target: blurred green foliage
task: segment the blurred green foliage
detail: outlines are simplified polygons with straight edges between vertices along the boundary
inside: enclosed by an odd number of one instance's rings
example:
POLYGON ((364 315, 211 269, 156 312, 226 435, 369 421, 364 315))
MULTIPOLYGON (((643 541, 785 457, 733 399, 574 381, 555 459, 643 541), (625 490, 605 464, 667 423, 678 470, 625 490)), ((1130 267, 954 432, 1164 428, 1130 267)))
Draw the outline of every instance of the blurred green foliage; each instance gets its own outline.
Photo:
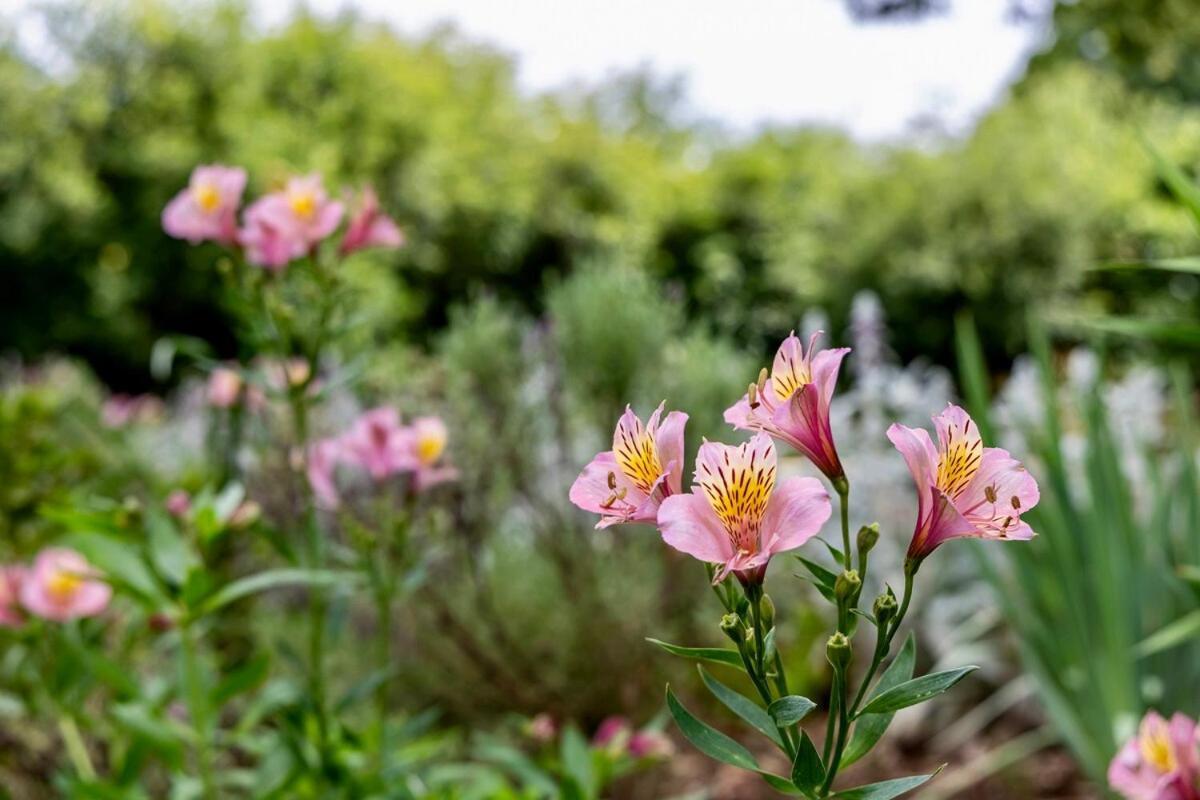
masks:
POLYGON ((670 294, 666 307, 759 350, 786 332, 808 305, 822 304, 840 329, 855 290, 874 288, 890 311, 901 356, 951 357, 951 309, 973 309, 989 355, 1007 357, 1022 349, 1023 331, 1007 321, 1024 308, 1119 302, 1127 290, 1075 293, 1084 270, 1099 261, 1175 255, 1188 223, 1169 207, 1130 120, 1177 162, 1194 163, 1200 154, 1200 114, 1158 96, 1133 94, 1126 81, 1063 58, 1038 67, 964 142, 931 140, 908 146, 863 146, 831 131, 779 128, 741 140, 681 119, 678 85, 637 74, 568 97, 528 97, 518 92, 510 59, 448 30, 409 40, 348 14, 330 21, 303 15, 279 31, 259 32, 239 4, 161 2, 52 5, 44 16, 46 39, 36 51, 22 49, 13 30, 0 37, 0 268, 7 290, 0 302, 0 341, 27 356, 60 350, 86 357, 110 384, 142 388, 151 344, 166 332, 199 336, 225 356, 237 346, 209 270, 215 251, 168 240, 158 226, 158 213, 198 161, 238 162, 271 184, 294 170, 322 170, 333 182, 373 182, 405 228, 411 245, 398 254, 364 258, 361 279, 374 290, 365 335, 379 342, 400 335, 426 343, 448 322, 447 309, 484 291, 517 308, 539 311, 544 287, 566 272, 617 263, 656 279, 644 291, 670 294))

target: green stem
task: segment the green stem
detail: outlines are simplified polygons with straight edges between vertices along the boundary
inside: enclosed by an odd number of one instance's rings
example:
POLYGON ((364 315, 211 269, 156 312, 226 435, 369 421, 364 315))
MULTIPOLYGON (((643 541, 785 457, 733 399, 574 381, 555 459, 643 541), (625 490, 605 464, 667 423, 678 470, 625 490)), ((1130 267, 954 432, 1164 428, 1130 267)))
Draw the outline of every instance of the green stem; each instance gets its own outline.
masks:
POLYGON ((843 562, 845 570, 850 570, 852 566, 851 542, 849 526, 849 482, 844 476, 832 482, 839 496, 843 547, 843 562))
POLYGON ((181 665, 189 714, 196 739, 196 761, 203 789, 203 796, 212 800, 217 797, 214 777, 211 744, 210 718, 205 686, 200 672, 196 642, 191 619, 184 618, 179 625, 181 665))
POLYGON ((75 770, 82 779, 92 781, 97 777, 82 736, 74 717, 63 711, 58 718, 57 725, 67 754, 75 770))

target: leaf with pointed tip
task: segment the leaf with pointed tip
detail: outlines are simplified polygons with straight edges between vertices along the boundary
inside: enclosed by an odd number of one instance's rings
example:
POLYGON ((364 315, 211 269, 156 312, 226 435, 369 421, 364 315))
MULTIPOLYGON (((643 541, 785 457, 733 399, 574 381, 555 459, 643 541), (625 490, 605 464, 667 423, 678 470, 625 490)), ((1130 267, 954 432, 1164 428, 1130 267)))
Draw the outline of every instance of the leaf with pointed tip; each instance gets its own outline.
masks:
POLYGON ((832 800, 891 800, 926 783, 938 774, 939 770, 931 774, 895 779, 862 786, 838 792, 832 796, 832 800))
POLYGON ((709 757, 727 764, 752 771, 759 771, 758 765, 752 754, 736 741, 693 716, 680 702, 668 686, 666 692, 666 701, 671 715, 683 734, 696 748, 709 757))
POLYGON ((788 695, 772 702, 767 712, 777 725, 785 727, 792 725, 800 721, 817 705, 806 697, 795 695, 788 695))
POLYGON ((793 784, 800 790, 807 792, 817 788, 825 781, 826 771, 821 759, 811 739, 805 731, 801 731, 802 735, 797 754, 793 762, 791 776, 793 784))
MULTIPOLYGON (((840 764, 843 769, 854 763, 868 753, 883 735, 893 718, 893 712, 882 714, 863 714, 859 716, 854 726, 852 737, 843 754, 840 764)), ((883 674, 870 696, 871 701, 883 693, 911 679, 915 665, 916 648, 914 634, 910 633, 899 653, 883 674)))
POLYGON ((698 670, 704 684, 717 699, 745 722, 768 737, 778 746, 783 747, 783 742, 777 727, 768 712, 752 700, 733 690, 711 676, 702 666, 698 665, 698 670))
POLYGON ((815 577, 820 584, 832 590, 835 586, 837 578, 837 574, 815 562, 801 556, 796 556, 797 560, 815 577))
POLYGON ((646 638, 647 641, 674 655, 698 661, 704 661, 731 666, 744 670, 744 665, 739 652, 723 648, 699 647, 683 647, 652 638, 646 638))
POLYGON ((901 709, 924 702, 948 690, 968 674, 979 668, 973 665, 927 675, 905 682, 882 693, 867 704, 860 714, 896 712, 901 709))

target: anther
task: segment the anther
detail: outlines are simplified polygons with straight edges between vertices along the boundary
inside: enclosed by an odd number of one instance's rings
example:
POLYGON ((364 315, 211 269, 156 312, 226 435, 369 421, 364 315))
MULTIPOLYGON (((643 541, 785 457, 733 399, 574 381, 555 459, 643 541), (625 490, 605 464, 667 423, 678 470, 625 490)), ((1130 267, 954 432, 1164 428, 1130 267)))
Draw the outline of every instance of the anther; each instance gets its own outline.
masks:
POLYGON ((757 386, 760 391, 764 389, 769 375, 767 368, 763 367, 760 371, 757 382, 757 386))
POLYGON ((758 386, 754 383, 748 385, 748 400, 750 408, 757 408, 759 404, 757 393, 758 386))
POLYGON ((984 490, 985 496, 988 502, 995 503, 997 500, 997 494, 995 488, 992 486, 987 486, 984 490))
POLYGON ((1014 495, 1011 499, 1011 504, 1014 509, 1021 509, 1020 498, 1014 495))
POLYGON ((617 485, 616 481, 616 477, 614 472, 610 471, 608 474, 607 482, 609 490, 615 490, 617 485))

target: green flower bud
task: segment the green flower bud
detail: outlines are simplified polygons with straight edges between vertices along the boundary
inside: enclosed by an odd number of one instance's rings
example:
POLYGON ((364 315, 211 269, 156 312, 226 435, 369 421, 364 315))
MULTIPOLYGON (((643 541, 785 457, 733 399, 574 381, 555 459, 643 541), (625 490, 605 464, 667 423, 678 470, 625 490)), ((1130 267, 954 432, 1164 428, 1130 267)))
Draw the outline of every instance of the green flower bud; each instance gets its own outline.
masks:
POLYGON ((759 604, 761 619, 763 624, 768 630, 774 627, 776 615, 776 610, 774 604, 769 595, 764 594, 761 599, 759 604))
POLYGON ((852 648, 849 640, 843 633, 839 632, 829 638, 827 644, 826 653, 828 661, 836 669, 844 669, 850 662, 852 654, 852 648))
POLYGON ((878 523, 873 523, 861 527, 857 535, 857 546, 861 554, 865 555, 871 551, 878 541, 880 532, 878 523))
POLYGON ((878 596, 874 602, 873 608, 873 612, 879 625, 881 628, 894 619, 897 613, 898 607, 896 599, 894 595, 890 593, 885 593, 878 596))
POLYGON ((745 642, 745 628, 740 617, 736 614, 731 613, 723 616, 720 623, 721 630, 736 644, 740 646, 745 642))
POLYGON ((840 600, 853 599, 861 588, 861 580, 857 570, 851 569, 842 572, 836 579, 834 590, 835 597, 840 600))

